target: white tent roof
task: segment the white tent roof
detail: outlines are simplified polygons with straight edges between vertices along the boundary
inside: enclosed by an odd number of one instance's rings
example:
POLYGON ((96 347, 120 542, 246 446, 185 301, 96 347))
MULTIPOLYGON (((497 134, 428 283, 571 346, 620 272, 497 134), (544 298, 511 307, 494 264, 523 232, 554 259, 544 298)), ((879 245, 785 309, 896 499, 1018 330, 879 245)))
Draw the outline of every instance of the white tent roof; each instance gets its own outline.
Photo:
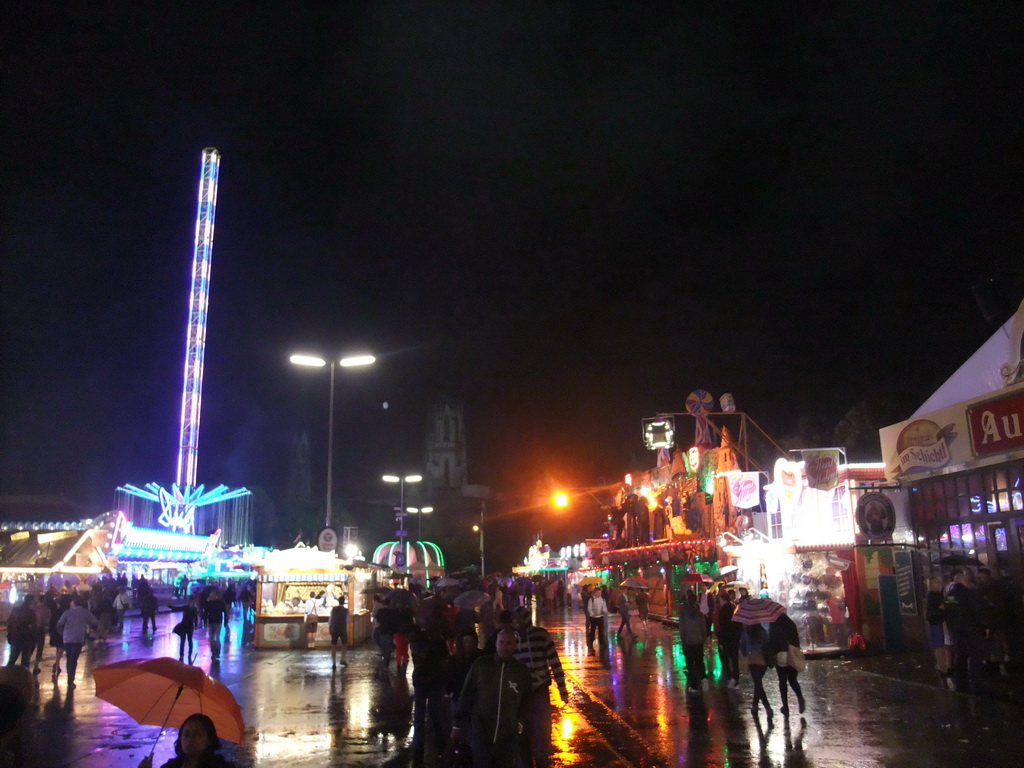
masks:
POLYGON ((1020 364, 1022 331, 1024 331, 1024 300, 1016 313, 987 340, 967 361, 918 408, 911 418, 915 418, 950 406, 997 392, 1013 382, 1012 378, 1007 380, 1005 368, 1020 364))

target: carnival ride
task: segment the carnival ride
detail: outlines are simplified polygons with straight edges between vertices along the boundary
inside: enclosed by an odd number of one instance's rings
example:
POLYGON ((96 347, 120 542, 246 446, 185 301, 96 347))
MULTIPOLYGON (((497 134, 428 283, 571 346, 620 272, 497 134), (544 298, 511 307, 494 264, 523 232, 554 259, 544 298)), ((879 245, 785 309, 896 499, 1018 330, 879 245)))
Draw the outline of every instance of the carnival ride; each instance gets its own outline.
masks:
POLYGON ((202 154, 186 344, 176 480, 168 489, 153 481, 142 488, 128 483, 116 489, 124 498, 126 506, 132 507, 131 497, 158 504, 160 509, 158 521, 165 528, 193 535, 197 529, 196 512, 206 507, 217 520, 201 527, 222 529, 225 544, 249 543, 251 538, 250 523, 251 494, 246 488, 232 489, 220 484, 208 491, 202 483, 197 485, 198 441, 202 400, 202 388, 207 329, 211 263, 220 157, 216 148, 206 148, 202 154), (234 500, 241 503, 224 504, 234 500))

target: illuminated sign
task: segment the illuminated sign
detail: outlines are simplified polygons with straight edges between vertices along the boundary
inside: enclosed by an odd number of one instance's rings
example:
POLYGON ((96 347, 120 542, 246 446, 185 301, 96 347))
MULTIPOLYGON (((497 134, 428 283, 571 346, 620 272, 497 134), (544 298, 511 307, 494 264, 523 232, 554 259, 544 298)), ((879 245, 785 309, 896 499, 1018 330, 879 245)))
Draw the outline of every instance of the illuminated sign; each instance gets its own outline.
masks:
POLYGON ((643 433, 645 444, 648 449, 653 450, 660 448, 669 448, 674 446, 674 423, 671 418, 663 417, 652 419, 645 419, 643 423, 643 433))
POLYGON ((690 469, 691 472, 695 473, 700 465, 700 449, 696 446, 690 448, 687 455, 690 469))

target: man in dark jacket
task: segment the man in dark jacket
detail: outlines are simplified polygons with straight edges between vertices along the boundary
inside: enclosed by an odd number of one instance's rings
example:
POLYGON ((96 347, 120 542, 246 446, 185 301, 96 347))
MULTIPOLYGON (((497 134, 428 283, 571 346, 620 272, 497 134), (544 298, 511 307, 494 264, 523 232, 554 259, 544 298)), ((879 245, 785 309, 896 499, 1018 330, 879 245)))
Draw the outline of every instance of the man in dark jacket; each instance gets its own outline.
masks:
POLYGON ((218 590, 214 589, 210 593, 205 605, 205 619, 207 626, 207 635, 210 645, 212 659, 219 659, 221 648, 221 631, 227 620, 227 608, 218 590))
POLYGON ((519 756, 519 765, 523 768, 547 768, 550 764, 552 717, 552 707, 549 690, 552 680, 557 685, 563 703, 568 703, 568 693, 563 670, 554 641, 546 629, 532 625, 529 608, 521 607, 513 611, 513 627, 516 631, 519 643, 515 656, 530 671, 532 682, 532 691, 527 729, 523 735, 519 756))
POLYGON ((732 688, 738 687, 739 669, 739 649, 742 626, 732 620, 736 607, 734 590, 728 590, 725 594, 725 599, 719 609, 715 624, 715 630, 718 640, 718 650, 722 667, 722 675, 729 679, 728 686, 732 688))
POLYGON ((503 629, 497 634, 496 653, 492 656, 485 656, 474 662, 465 681, 455 714, 455 726, 452 731, 452 739, 457 742, 463 738, 463 733, 468 727, 474 768, 511 768, 515 763, 515 740, 522 731, 529 712, 532 689, 531 671, 514 657, 519 640, 512 629, 503 629))
POLYGON ((954 574, 954 582, 947 593, 944 603, 946 622, 953 640, 954 652, 953 680, 957 691, 967 691, 969 686, 976 686, 981 678, 983 659, 983 631, 982 608, 977 592, 972 588, 967 572, 957 570, 954 574))
POLYGON ((444 715, 442 711, 446 668, 449 655, 447 638, 441 618, 437 613, 429 613, 416 616, 418 626, 411 636, 410 649, 414 666, 412 676, 414 692, 414 731, 412 747, 414 765, 424 762, 426 721, 429 714, 434 736, 434 745, 440 755, 445 746, 445 735, 443 729, 444 715))
POLYGON ((15 606, 10 612, 7 623, 7 638, 10 645, 9 660, 7 666, 13 666, 19 663, 19 657, 21 657, 20 663, 25 667, 29 666, 31 655, 36 643, 36 617, 34 606, 36 598, 29 594, 24 597, 21 603, 15 606))

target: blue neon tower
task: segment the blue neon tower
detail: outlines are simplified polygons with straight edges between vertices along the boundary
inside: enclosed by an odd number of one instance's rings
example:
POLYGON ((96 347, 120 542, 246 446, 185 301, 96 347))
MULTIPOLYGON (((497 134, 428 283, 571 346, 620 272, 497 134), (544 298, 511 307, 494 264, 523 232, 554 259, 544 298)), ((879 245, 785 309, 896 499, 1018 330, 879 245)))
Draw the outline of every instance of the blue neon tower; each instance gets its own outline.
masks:
MULTIPOLYGON (((184 369, 176 481, 169 491, 156 483, 148 483, 144 489, 131 485, 122 486, 119 491, 160 504, 159 522, 167 528, 195 534, 197 508, 241 498, 252 499, 247 489, 230 490, 222 484, 208 491, 196 482, 204 359, 205 355, 211 264, 220 158, 219 152, 214 147, 203 150, 200 176, 184 369)), ((248 509, 246 505, 244 528, 248 527, 248 509)), ((238 536, 227 535, 229 543, 238 536)), ((225 516, 222 508, 220 518, 225 516)))

